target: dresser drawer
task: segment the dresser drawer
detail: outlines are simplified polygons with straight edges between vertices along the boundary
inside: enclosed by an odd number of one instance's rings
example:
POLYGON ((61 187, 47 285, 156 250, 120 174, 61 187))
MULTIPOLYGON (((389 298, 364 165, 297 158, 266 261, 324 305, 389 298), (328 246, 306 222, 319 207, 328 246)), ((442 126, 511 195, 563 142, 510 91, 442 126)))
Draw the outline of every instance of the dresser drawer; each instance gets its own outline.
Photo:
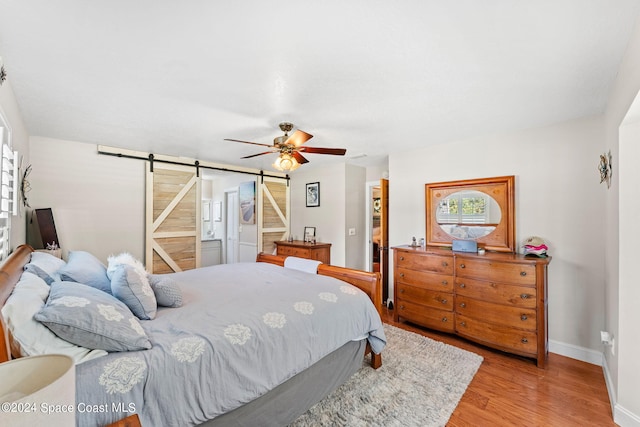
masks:
POLYGON ((536 281, 536 272, 535 265, 523 263, 497 262, 479 259, 463 258, 461 257, 456 260, 455 271, 456 277, 462 277, 481 278, 488 281, 492 281, 522 285, 535 285, 536 281))
POLYGON ((399 298, 396 305, 397 315, 401 318, 426 327, 447 332, 454 332, 455 326, 454 313, 450 311, 426 308, 425 307, 399 298))
POLYGON ((434 255, 423 253, 416 253, 400 251, 395 251, 395 267, 414 270, 424 270, 451 275, 453 275, 453 257, 434 255))
POLYGON ((536 308, 536 287, 519 286, 473 279, 457 277, 455 280, 455 285, 456 295, 469 297, 490 302, 525 308, 536 308))
POLYGON ((441 290, 453 292, 454 277, 450 275, 446 275, 424 271, 411 270, 404 268, 397 268, 395 271, 397 282, 401 282, 427 289, 443 291, 441 290))
POLYGON ((535 355, 537 351, 537 337, 536 332, 517 329, 480 321, 460 314, 456 314, 456 332, 460 335, 491 346, 492 347, 519 354, 528 356, 535 355))
POLYGON ((453 311, 453 295, 454 294, 440 291, 434 291, 401 283, 397 283, 397 295, 399 299, 407 301, 408 300, 416 304, 449 311, 453 311))
POLYGON ((455 302, 455 312, 459 314, 491 323, 497 323, 507 327, 512 327, 534 331, 536 328, 536 309, 514 307, 482 301, 457 295, 455 302))
POLYGON ((279 255, 289 256, 293 256, 303 258, 311 258, 311 249, 282 246, 278 246, 277 253, 279 255))

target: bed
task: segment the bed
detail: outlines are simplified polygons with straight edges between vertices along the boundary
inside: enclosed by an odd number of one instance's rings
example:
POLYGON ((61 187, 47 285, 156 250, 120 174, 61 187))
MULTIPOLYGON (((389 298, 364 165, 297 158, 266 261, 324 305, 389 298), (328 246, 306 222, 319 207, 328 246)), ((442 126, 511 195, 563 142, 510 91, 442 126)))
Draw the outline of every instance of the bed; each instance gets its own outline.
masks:
MULTIPOLYGON (((134 411, 144 425, 208 425, 287 425, 345 381, 361 367, 366 353, 375 369, 381 365, 380 353, 386 342, 379 311, 382 303, 379 274, 326 265, 317 265, 317 274, 284 267, 288 259, 280 256, 259 254, 256 263, 249 263, 208 267, 167 275, 181 286, 183 302, 181 308, 158 307, 154 320, 139 321, 152 348, 132 351, 112 351, 100 357, 92 357, 77 365, 76 418, 78 426, 106 425, 125 418, 134 411)), ((32 249, 25 245, 18 247, 0 269, 0 304, 4 305, 31 258, 32 249)), ((11 352, 4 324, 1 331, 0 360, 9 360, 11 352)), ((51 294, 62 288, 61 283, 52 283, 51 294)))

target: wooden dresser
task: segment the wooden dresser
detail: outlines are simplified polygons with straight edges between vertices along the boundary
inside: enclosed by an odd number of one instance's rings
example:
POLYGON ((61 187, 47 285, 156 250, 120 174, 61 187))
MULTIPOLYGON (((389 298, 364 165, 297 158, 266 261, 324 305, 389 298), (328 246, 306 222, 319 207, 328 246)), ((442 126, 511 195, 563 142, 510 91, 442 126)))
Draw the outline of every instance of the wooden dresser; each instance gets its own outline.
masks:
POLYGON ((292 256, 320 261, 325 264, 330 264, 330 253, 331 243, 306 243, 303 241, 295 241, 291 242, 287 241, 275 241, 277 249, 277 255, 292 256))
POLYGON ((434 329, 459 335, 492 348, 535 359, 539 368, 544 366, 548 350, 547 300, 547 267, 551 259, 525 256, 517 254, 488 252, 484 254, 453 252, 449 249, 439 248, 417 248, 404 246, 394 248, 394 281, 395 321, 403 320, 434 329))

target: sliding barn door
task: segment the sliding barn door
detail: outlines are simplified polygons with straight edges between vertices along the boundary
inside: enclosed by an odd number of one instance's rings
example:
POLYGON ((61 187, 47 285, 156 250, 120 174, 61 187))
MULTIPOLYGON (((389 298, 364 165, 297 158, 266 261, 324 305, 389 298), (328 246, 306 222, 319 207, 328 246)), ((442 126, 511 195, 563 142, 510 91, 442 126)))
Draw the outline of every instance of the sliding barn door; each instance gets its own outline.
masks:
POLYGON ((285 239, 289 236, 290 230, 290 188, 287 180, 263 177, 260 186, 258 210, 259 230, 258 229, 259 238, 258 247, 260 251, 267 253, 273 253, 275 249, 274 242, 285 239))
POLYGON ((201 222, 201 202, 200 189, 201 179, 197 176, 195 168, 169 164, 153 163, 147 171, 146 190, 146 229, 145 262, 147 270, 153 273, 164 273, 177 272, 195 268, 200 266, 201 222))

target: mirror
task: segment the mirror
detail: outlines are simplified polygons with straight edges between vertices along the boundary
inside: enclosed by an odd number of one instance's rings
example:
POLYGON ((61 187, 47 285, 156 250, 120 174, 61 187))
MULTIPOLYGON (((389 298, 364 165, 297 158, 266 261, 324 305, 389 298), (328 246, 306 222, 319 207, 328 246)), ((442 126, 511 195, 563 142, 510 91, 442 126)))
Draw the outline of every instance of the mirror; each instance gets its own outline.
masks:
POLYGON ((426 184, 426 215, 427 245, 440 246, 451 246, 451 242, 456 239, 475 240, 479 247, 483 247, 488 250, 507 252, 515 252, 514 192, 514 176, 477 179, 426 184))

